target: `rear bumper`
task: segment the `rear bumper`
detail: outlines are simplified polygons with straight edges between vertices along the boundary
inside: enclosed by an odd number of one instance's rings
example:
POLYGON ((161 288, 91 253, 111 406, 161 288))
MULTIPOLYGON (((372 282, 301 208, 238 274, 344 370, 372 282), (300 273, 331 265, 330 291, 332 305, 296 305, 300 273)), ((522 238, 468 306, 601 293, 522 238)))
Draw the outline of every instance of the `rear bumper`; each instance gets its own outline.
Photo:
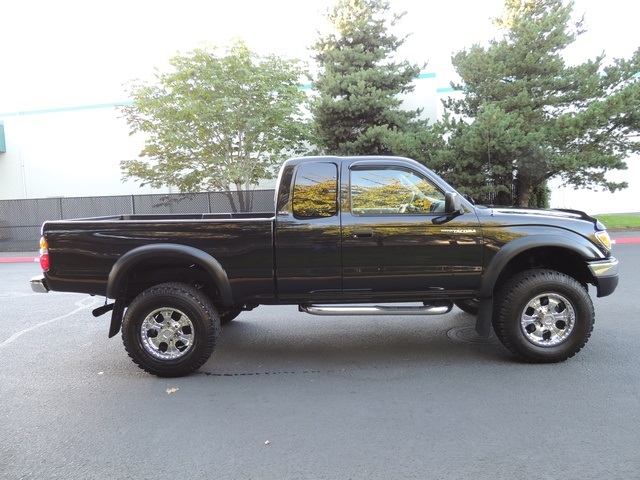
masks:
POLYGON ((48 293, 50 290, 43 275, 33 277, 30 281, 31 288, 33 292, 40 293, 48 293))
POLYGON ((618 284, 619 278, 618 272, 619 268, 617 259, 610 257, 610 259, 588 262, 588 266, 594 280, 594 283, 597 289, 597 297, 603 297, 609 295, 614 292, 618 284))

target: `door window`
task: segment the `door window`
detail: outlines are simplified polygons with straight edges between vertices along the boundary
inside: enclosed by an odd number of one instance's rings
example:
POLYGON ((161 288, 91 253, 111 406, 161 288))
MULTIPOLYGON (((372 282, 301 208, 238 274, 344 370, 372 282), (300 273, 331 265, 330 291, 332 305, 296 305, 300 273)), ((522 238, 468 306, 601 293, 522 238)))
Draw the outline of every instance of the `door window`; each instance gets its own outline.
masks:
POLYGON ((375 215, 438 213, 445 212, 445 195, 431 181, 420 174, 411 170, 396 168, 364 168, 351 170, 351 182, 350 199, 351 213, 358 216, 375 215))

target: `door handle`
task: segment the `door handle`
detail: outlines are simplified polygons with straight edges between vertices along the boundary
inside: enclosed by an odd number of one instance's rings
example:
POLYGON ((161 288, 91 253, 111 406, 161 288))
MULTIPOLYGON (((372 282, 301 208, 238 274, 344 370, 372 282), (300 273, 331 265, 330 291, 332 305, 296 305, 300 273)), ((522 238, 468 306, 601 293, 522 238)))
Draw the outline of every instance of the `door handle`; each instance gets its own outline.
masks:
POLYGON ((354 229, 352 233, 352 234, 354 238, 369 238, 373 237, 373 230, 370 228, 361 228, 359 229, 354 229))

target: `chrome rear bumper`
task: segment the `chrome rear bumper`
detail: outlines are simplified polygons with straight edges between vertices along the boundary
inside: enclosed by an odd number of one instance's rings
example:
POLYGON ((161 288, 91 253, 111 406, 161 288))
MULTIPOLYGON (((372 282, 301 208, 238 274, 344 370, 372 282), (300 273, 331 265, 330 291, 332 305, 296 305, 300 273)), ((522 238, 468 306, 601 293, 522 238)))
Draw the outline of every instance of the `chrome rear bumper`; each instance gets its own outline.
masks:
POLYGON ((46 285, 46 281, 43 275, 38 275, 40 276, 33 277, 30 281, 31 288, 33 292, 40 293, 48 293, 50 288, 46 285))

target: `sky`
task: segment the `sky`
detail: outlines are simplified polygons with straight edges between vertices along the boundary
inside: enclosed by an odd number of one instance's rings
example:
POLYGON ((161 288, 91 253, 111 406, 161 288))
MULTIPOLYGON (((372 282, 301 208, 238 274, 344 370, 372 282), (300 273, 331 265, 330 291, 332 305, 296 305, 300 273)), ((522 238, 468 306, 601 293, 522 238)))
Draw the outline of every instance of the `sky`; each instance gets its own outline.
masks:
MULTIPOLYGON (((242 38, 251 49, 263 54, 271 53, 312 62, 309 48, 327 24, 324 14, 335 0, 235 0, 231 1, 207 0, 126 0, 93 1, 65 0, 0 0, 0 113, 127 101, 125 84, 134 78, 150 79, 155 67, 164 68, 173 55, 186 52, 203 44, 225 45, 233 38, 242 38)), ((397 57, 421 64, 428 61, 425 72, 436 72, 441 87, 447 87, 453 74, 450 61, 451 53, 497 36, 490 19, 502 14, 503 0, 391 0, 391 9, 396 12, 407 11, 396 31, 410 36, 397 57)), ((614 57, 627 57, 640 46, 640 30, 637 26, 640 3, 633 0, 575 0, 575 16, 585 15, 587 31, 567 54, 569 62, 580 62, 606 51, 608 61, 614 57)))

